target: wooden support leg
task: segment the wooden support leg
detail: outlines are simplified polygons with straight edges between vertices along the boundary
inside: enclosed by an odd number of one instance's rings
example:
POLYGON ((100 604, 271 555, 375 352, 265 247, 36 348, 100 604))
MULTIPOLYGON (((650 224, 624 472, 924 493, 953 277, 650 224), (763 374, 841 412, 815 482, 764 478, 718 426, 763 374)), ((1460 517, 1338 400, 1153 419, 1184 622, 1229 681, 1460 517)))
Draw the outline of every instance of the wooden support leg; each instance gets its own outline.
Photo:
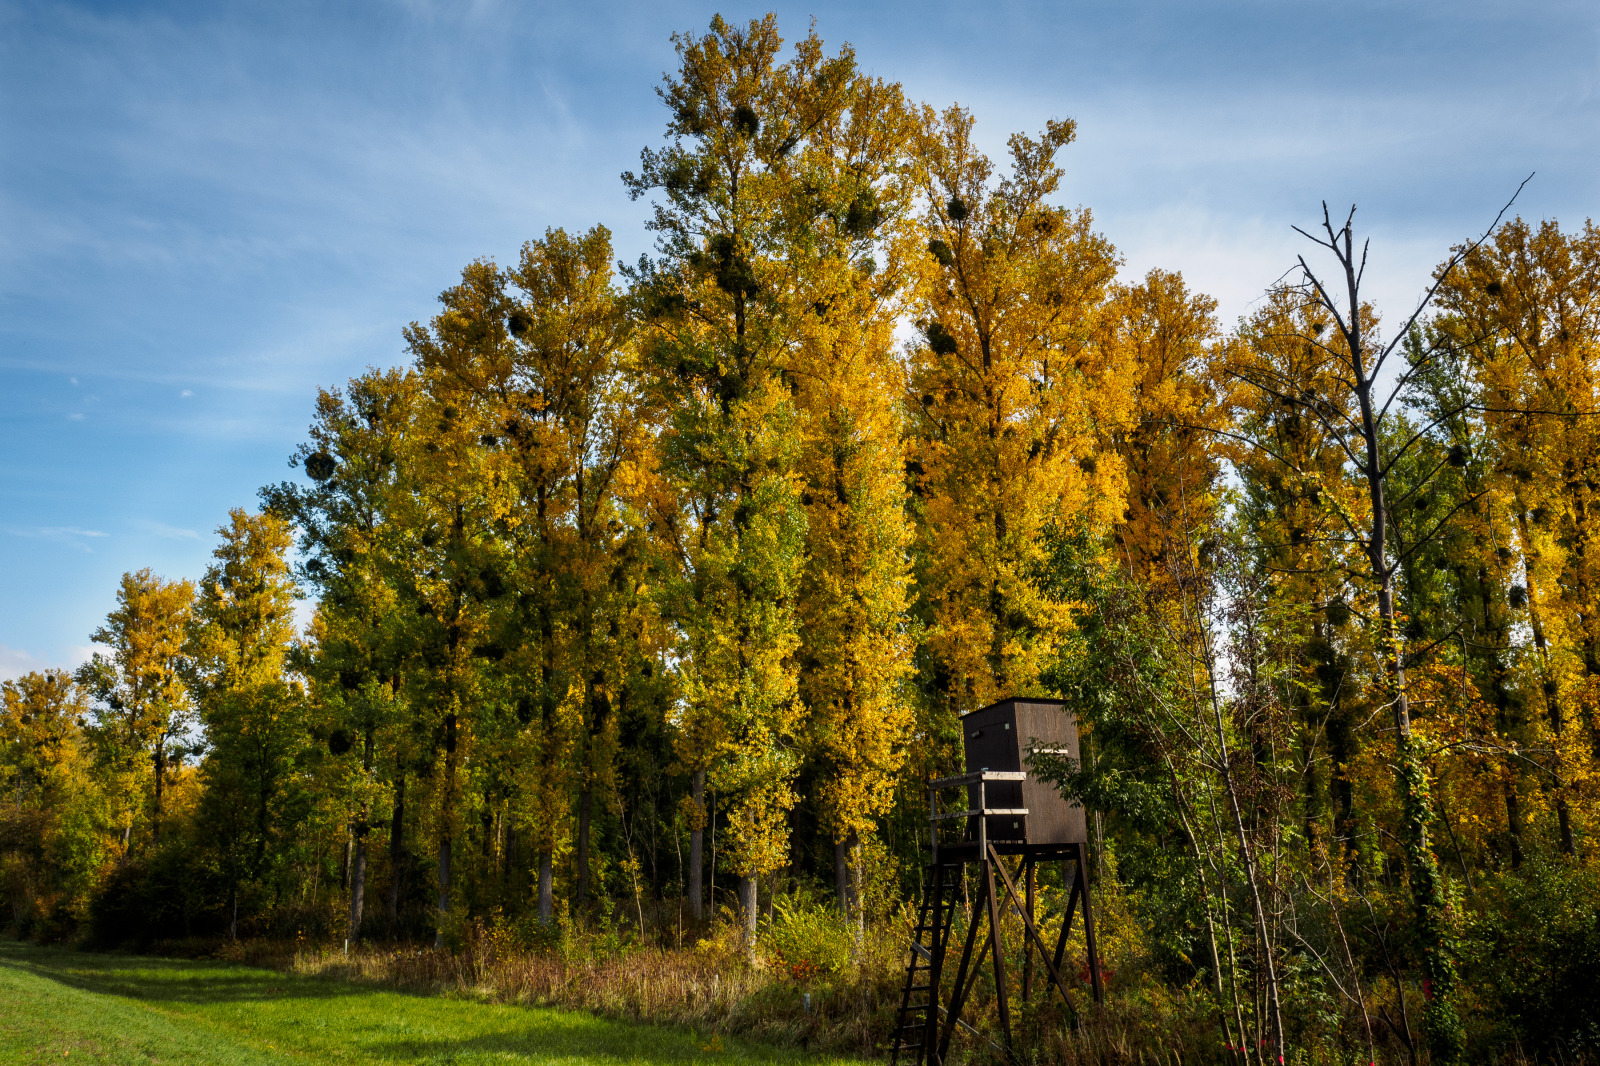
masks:
POLYGON ((1093 995, 1096 1004, 1103 1003, 1103 985, 1091 907, 1084 846, 1080 844, 1078 848, 1079 852, 1079 879, 1082 883, 1082 901, 1084 916, 1084 928, 1093 995))
POLYGON ((1081 865, 1075 860, 1063 861, 1063 885, 1071 884, 1068 903, 1063 918, 1063 923, 1054 954, 1054 967, 1059 971, 1062 965, 1064 952, 1081 892, 1081 885, 1076 875, 1081 865), (1073 876, 1067 876, 1066 861, 1074 862, 1073 876))
POLYGON ((1049 959, 1044 943, 1031 916, 1026 913, 1023 901, 1005 868, 995 855, 995 863, 998 867, 1011 903, 1022 917, 1025 933, 1028 940, 1038 950, 1041 960, 1045 962, 1051 979, 1060 994, 1075 1027, 1076 1025, 1076 1013, 1058 969, 1049 959))
MULTIPOLYGON (((1024 861, 1024 871, 1025 903, 1028 925, 1032 926, 1035 920, 1035 868, 1031 858, 1024 861)), ((1030 938, 1024 942, 1023 998, 1026 1003, 1031 997, 1033 962, 1033 945, 1030 938)))
POLYGON ((1005 968, 1000 918, 994 885, 994 867, 986 855, 983 862, 984 891, 986 895, 987 907, 993 945, 993 964, 996 987, 996 1001, 1004 1042, 1009 1052, 1013 1048, 1009 1006, 1005 978, 1005 968))
MULTIPOLYGON (((969 984, 967 977, 969 968, 973 968, 973 951, 979 926, 977 906, 972 913, 961 959, 958 965, 953 991, 944 1025, 939 1039, 933 1066, 941 1066, 948 1052, 950 1041, 966 997, 969 984)), ((982 905, 983 888, 980 883, 978 906, 982 905)), ((978 961, 981 966, 981 952, 978 961)), ((985 951, 989 947, 986 940, 985 951)))

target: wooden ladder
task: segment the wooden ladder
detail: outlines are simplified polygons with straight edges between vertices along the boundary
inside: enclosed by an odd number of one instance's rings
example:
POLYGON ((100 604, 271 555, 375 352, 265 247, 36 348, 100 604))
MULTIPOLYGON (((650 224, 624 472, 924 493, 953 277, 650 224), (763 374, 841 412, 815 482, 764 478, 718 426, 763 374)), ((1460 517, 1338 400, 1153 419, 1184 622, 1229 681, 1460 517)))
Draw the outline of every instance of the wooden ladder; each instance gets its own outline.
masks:
POLYGON ((936 1030, 940 973, 955 912, 960 867, 925 864, 922 892, 902 997, 892 1038, 891 1066, 899 1066, 900 1055, 905 1054, 911 1066, 920 1066, 925 1060, 932 1066, 935 1055, 928 1053, 929 1033, 936 1030))

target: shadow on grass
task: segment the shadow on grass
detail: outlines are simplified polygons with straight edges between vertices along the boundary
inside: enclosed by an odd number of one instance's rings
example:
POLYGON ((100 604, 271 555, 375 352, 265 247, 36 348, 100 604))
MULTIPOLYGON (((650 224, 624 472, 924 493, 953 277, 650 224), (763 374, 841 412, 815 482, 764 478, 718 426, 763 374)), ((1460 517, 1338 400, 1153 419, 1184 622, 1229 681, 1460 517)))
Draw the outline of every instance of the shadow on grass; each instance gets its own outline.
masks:
POLYGON ((790 1063, 818 1062, 816 1055, 697 1033, 689 1029, 618 1021, 584 1013, 543 1007, 499 1007, 446 997, 288 975, 221 962, 75 952, 0 940, 0 966, 76 989, 151 1004, 200 1007, 236 1004, 287 1006, 288 1015, 273 1013, 280 1040, 289 1036, 277 1026, 320 1022, 346 1034, 347 1049, 381 1062, 433 1062, 484 1059, 660 1064, 735 1062, 790 1063), (362 1003, 363 998, 399 995, 416 1002, 416 1007, 395 1009, 394 1001, 362 1003))
POLYGON ((334 998, 362 994, 371 990, 329 981, 295 977, 221 962, 73 952, 0 941, 0 966, 8 967, 85 991, 158 1003, 212 1004, 334 998))
POLYGON ((542 1062, 570 1059, 579 1061, 630 1063, 642 1066, 699 1063, 816 1063, 822 1058, 802 1051, 779 1049, 703 1036, 682 1029, 636 1025, 592 1019, 593 1026, 553 1026, 544 1020, 501 1031, 460 1038, 416 1038, 368 1043, 363 1049, 381 1061, 412 1061, 435 1062, 473 1061, 477 1058, 542 1062))

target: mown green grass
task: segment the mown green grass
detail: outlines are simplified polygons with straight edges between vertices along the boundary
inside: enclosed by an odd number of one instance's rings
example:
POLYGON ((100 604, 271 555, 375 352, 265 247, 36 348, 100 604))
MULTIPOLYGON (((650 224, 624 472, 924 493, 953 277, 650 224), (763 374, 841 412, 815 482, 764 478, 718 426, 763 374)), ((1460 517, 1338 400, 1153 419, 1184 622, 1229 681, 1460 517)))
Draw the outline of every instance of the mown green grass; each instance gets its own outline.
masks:
POLYGON ((200 1066, 277 1066, 289 1063, 373 1063, 458 1064, 555 1063, 576 1065, 765 1063, 821 1066, 852 1061, 757 1046, 683 1030, 622 1023, 568 1011, 489 1004, 458 998, 417 996, 221 963, 76 953, 0 941, 0 1063, 196 1064, 200 1066))

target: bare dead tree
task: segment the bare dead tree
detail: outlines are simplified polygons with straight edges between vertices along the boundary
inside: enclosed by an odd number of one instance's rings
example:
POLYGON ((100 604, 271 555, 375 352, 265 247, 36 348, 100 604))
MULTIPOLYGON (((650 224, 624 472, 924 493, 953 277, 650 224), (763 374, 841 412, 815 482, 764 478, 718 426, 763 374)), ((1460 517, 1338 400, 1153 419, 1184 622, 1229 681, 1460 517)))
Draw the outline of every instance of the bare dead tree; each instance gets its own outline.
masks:
MULTIPOLYGON (((1446 890, 1429 841, 1433 811, 1422 753, 1412 735, 1406 673, 1408 662, 1396 596, 1396 578, 1408 558, 1443 535, 1458 512, 1477 498, 1467 496, 1412 543, 1398 543, 1391 528, 1391 510, 1424 489, 1437 467, 1410 486, 1395 485, 1397 468, 1433 427, 1461 411, 1438 412, 1435 419, 1394 444, 1389 431, 1412 382, 1435 362, 1444 350, 1440 341, 1417 338, 1417 327, 1441 287, 1460 263, 1490 237, 1515 199, 1515 194, 1481 236, 1457 249, 1437 273, 1420 302, 1386 341, 1377 331, 1361 296, 1369 245, 1354 238, 1354 206, 1337 228, 1324 202, 1320 231, 1295 230, 1333 257, 1336 270, 1325 278, 1302 256, 1298 257, 1299 280, 1282 289, 1304 309, 1330 318, 1335 329, 1325 338, 1320 328, 1300 339, 1326 363, 1342 390, 1322 396, 1295 387, 1270 359, 1231 371, 1249 386, 1316 421, 1339 448, 1366 498, 1365 514, 1344 508, 1332 509, 1344 527, 1344 542, 1359 551, 1364 566, 1351 570, 1375 595, 1381 661, 1391 686, 1391 709, 1396 740, 1396 778, 1402 802, 1402 835, 1425 973, 1432 992, 1425 1023, 1435 1061, 1456 1062, 1464 1049, 1464 1036, 1456 1010, 1456 936, 1446 890), (1407 367, 1389 379, 1384 373, 1409 338, 1407 367)), ((1265 440, 1239 438, 1291 470, 1294 463, 1265 440)))

